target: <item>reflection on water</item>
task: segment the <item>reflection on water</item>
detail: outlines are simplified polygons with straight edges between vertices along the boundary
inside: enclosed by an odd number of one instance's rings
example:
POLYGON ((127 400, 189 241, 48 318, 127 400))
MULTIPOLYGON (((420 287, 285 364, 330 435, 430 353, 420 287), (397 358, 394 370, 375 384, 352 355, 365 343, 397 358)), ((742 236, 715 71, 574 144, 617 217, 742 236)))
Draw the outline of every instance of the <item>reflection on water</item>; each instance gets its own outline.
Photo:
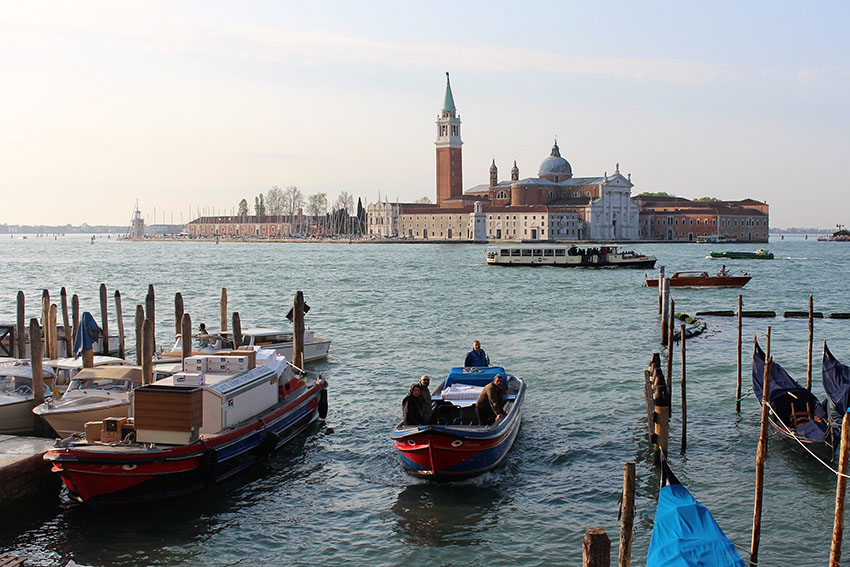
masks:
POLYGON ((477 535, 498 524, 499 509, 510 500, 506 493, 496 488, 469 483, 455 484, 441 484, 424 483, 411 485, 400 492, 392 509, 398 517, 394 530, 403 536, 410 543, 423 546, 466 545, 477 545, 480 541, 477 535))

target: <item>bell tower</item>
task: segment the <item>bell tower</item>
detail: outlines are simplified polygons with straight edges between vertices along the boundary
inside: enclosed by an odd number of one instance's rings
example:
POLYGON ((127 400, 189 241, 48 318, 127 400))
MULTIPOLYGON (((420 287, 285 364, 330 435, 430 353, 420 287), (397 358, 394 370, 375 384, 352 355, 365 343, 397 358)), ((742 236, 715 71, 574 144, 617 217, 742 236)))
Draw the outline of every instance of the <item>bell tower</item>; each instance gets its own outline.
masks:
POLYGON ((456 112, 449 79, 449 72, 446 73, 447 81, 443 107, 437 119, 436 160, 437 202, 438 206, 448 206, 442 204, 447 200, 462 200, 463 195, 462 184, 461 125, 460 117, 456 112))

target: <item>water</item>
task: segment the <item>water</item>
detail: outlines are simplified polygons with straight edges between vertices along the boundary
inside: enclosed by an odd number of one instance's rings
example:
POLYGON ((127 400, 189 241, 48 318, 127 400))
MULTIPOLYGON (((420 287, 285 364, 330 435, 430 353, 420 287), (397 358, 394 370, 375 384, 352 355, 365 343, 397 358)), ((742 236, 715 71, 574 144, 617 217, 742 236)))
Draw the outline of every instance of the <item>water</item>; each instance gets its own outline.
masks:
MULTIPOLYGON (((658 480, 646 436, 643 372, 657 346, 657 290, 643 287, 643 271, 489 267, 479 245, 429 245, 141 243, 67 236, 60 238, 0 238, 4 275, 0 285, 0 321, 14 322, 17 290, 27 294, 27 318, 39 316, 41 289, 48 288, 55 303, 63 285, 99 318, 98 285, 109 285, 111 329, 116 329, 111 296, 119 288, 129 331, 136 303, 143 303, 149 282, 157 288, 157 343, 171 345, 174 293, 180 291, 194 324, 218 327, 220 289, 227 286, 230 310, 239 311, 244 326, 280 326, 297 290, 303 290, 309 306, 307 325, 333 341, 329 360, 314 367, 330 377, 330 411, 326 422, 248 475, 195 496, 134 511, 98 515, 66 499, 0 519, 0 552, 28 555, 31 565, 64 565, 70 558, 85 565, 401 565, 581 565, 581 539, 587 527, 603 525, 616 545, 618 504, 624 462, 636 461, 637 481, 634 565, 644 563, 654 517, 658 480), (529 382, 523 427, 504 466, 472 481, 438 486, 410 478, 401 471, 389 437, 409 385, 424 373, 438 376, 460 363, 476 337, 493 360, 529 382)), ((709 508, 729 537, 745 550, 750 544, 758 407, 752 396, 744 400, 739 417, 734 412, 736 359, 735 318, 711 318, 707 333, 688 343, 688 451, 680 456, 679 385, 675 385, 670 461, 682 481, 709 508)), ((710 260, 707 245, 635 245, 636 250, 656 255, 667 270, 706 269, 716 273, 722 262, 735 272, 747 270, 755 276, 744 289, 745 309, 806 310, 808 294, 814 294, 818 312, 850 311, 845 286, 850 245, 789 238, 769 244, 776 260, 710 260)), ((760 557, 761 565, 814 564, 828 559, 836 477, 809 458, 801 457, 774 437, 769 443, 760 557)), ((806 382, 807 320, 745 319, 744 384, 748 388, 749 341, 772 324, 772 355, 799 381, 806 382)), ((849 322, 823 319, 815 322, 814 389, 820 396, 820 344, 826 338, 838 359, 850 361, 849 322)), ((677 310, 735 309, 739 290, 673 290, 677 310)), ((677 346, 673 378, 681 376, 677 346)), ((726 249, 754 249, 759 246, 726 245, 726 249)))

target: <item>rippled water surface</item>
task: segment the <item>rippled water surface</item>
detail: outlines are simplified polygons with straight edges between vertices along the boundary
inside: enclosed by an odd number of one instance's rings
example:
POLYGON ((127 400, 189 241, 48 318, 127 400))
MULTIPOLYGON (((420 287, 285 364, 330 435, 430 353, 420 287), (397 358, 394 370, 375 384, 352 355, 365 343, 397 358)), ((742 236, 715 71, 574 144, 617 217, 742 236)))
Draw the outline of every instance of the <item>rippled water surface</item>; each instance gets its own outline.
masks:
MULTIPOLYGON (((71 559, 86 565, 431 565, 436 566, 581 565, 581 539, 587 527, 603 525, 616 545, 618 504, 624 462, 637 462, 637 509, 633 563, 644 563, 654 515, 658 480, 646 436, 643 371, 658 346, 657 291, 643 287, 643 271, 488 267, 480 245, 413 245, 210 243, 142 243, 80 237, 0 238, 4 269, 0 287, 0 321, 14 322, 17 290, 27 293, 27 317, 39 316, 41 290, 47 288, 57 304, 62 285, 99 319, 98 286, 108 284, 112 328, 116 328, 112 292, 121 290, 127 329, 131 329, 135 304, 143 303, 149 282, 157 289, 157 342, 168 345, 173 337, 173 295, 180 291, 194 322, 218 328, 220 288, 228 288, 230 310, 240 311, 243 326, 280 326, 297 290, 303 290, 310 307, 307 325, 333 341, 330 359, 313 367, 330 377, 330 410, 327 421, 245 476, 195 496, 155 506, 97 515, 61 496, 59 501, 0 519, 0 551, 29 556, 31 565, 60 565, 71 559), (412 479, 401 471, 389 437, 408 386, 423 373, 439 376, 461 362, 473 339, 480 339, 491 360, 528 381, 523 427, 505 464, 492 473, 462 483, 436 485, 412 479)), ((680 456, 680 387, 675 383, 670 459, 681 480, 711 511, 728 536, 745 549, 750 545, 758 407, 752 396, 743 401, 741 415, 735 415, 736 319, 710 318, 707 334, 688 342, 688 450, 680 456)), ((822 467, 771 438, 767 467, 760 564, 774 565, 826 563, 829 551, 836 477, 822 467)), ((755 275, 744 291, 745 309, 805 310, 810 293, 819 312, 850 311, 846 290, 850 244, 790 239, 770 243, 776 260, 726 260, 730 269, 755 275)), ((750 339, 772 325, 772 355, 799 381, 806 382, 807 321, 780 318, 744 320, 746 388, 750 339)), ((706 245, 635 245, 638 251, 655 254, 668 270, 718 269, 721 261, 708 259, 706 245)), ((816 321, 814 391, 822 396, 819 365, 821 341, 826 338, 837 358, 850 361, 849 321, 816 321)), ((677 310, 735 309, 739 290, 674 290, 677 310)), ((673 376, 681 375, 677 348, 673 376)), ((756 249, 746 245, 723 245, 730 249, 756 249)))

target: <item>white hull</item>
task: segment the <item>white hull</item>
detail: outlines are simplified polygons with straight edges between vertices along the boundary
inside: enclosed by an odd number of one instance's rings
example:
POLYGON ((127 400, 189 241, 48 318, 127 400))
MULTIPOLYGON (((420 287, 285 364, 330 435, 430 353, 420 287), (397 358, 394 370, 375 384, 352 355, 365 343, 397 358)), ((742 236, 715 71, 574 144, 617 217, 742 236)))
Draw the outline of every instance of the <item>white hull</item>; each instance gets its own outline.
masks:
POLYGON ((91 421, 99 421, 112 417, 129 417, 130 403, 128 399, 121 400, 109 400, 105 402, 90 405, 77 411, 53 411, 49 409, 38 412, 61 438, 85 431, 85 423, 91 421))
MULTIPOLYGON (((35 405, 31 397, 28 399, 22 399, 15 401, 6 401, 0 402, 0 434, 29 434, 34 432, 35 417, 32 413, 32 410, 35 405)), ((1 398, 8 398, 6 395, 1 398)))
MULTIPOLYGON (((316 339, 315 342, 304 343, 304 362, 311 362, 325 358, 328 356, 330 345, 330 340, 316 339)), ((287 359, 292 359, 293 355, 293 343, 283 343, 283 344, 268 346, 263 345, 263 348, 270 348, 287 357, 287 359)))

